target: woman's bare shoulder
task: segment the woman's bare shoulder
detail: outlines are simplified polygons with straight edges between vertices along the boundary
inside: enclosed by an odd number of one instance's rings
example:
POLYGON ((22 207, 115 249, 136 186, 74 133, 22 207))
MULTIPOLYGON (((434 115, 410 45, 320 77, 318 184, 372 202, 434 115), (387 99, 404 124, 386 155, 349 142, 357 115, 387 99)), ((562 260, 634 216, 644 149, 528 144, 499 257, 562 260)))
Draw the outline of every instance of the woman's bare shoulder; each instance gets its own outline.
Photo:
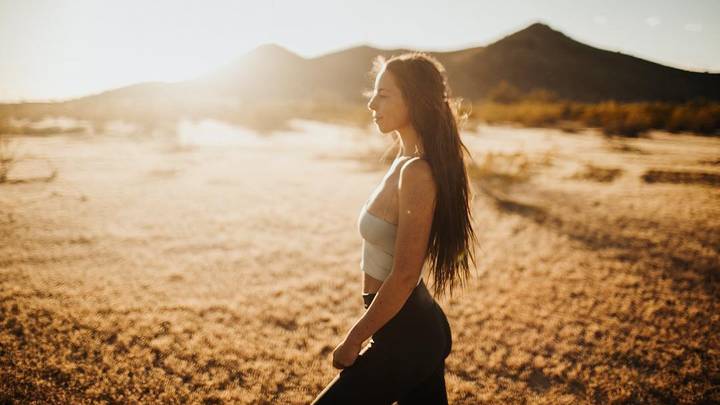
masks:
POLYGON ((418 188, 427 192, 434 192, 436 187, 430 164, 426 160, 419 157, 413 157, 404 162, 400 170, 400 177, 398 187, 402 189, 403 183, 414 188, 418 188))

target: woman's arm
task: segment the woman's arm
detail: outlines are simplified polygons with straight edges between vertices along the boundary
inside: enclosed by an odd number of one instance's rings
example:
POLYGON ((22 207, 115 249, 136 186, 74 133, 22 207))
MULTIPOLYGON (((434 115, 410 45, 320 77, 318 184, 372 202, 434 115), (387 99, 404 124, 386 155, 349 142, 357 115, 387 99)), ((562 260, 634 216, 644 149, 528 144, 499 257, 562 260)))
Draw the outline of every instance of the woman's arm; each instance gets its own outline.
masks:
POLYGON ((398 313, 417 284, 426 256, 436 199, 436 187, 430 165, 422 159, 413 159, 401 168, 399 184, 399 219, 393 261, 393 269, 378 291, 372 303, 351 329, 345 339, 353 345, 359 345, 371 336, 398 313))

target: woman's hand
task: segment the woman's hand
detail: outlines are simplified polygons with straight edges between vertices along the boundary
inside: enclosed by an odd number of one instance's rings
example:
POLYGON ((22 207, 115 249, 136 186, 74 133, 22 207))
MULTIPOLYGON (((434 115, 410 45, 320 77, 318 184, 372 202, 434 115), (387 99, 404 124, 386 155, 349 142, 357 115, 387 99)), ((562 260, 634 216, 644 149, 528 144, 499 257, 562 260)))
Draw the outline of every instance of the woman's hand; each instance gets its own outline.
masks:
POLYGON ((357 358, 361 349, 361 343, 350 340, 346 338, 334 349, 333 356, 333 368, 342 369, 351 366, 357 358))

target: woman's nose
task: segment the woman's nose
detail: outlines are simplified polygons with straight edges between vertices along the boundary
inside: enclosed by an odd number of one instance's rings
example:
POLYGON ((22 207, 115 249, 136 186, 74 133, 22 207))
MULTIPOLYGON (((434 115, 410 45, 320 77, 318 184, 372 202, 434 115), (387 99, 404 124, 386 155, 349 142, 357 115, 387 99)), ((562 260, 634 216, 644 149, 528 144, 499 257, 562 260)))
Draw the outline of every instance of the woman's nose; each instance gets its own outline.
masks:
POLYGON ((371 98, 367 105, 367 108, 370 110, 374 110, 374 105, 373 103, 375 99, 374 97, 372 98, 371 98))

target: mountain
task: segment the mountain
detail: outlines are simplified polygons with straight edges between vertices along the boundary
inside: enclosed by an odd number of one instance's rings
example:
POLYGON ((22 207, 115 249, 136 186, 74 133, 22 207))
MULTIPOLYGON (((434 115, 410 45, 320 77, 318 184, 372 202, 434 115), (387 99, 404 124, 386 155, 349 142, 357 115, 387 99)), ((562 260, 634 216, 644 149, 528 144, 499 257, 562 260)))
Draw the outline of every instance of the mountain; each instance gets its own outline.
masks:
MULTIPOLYGON (((581 43, 542 23, 535 23, 489 45, 448 52, 428 52, 439 59, 446 68, 454 95, 474 100, 483 98, 503 81, 523 92, 539 89, 548 90, 565 99, 590 102, 606 100, 631 101, 684 101, 699 97, 720 101, 720 74, 692 72, 666 66, 621 53, 604 50, 581 43)), ((391 56, 407 51, 403 49, 382 50, 364 45, 308 59, 303 58, 275 44, 260 46, 225 66, 195 79, 177 83, 144 83, 113 90, 72 101, 81 104, 102 102, 143 103, 149 100, 159 103, 182 99, 198 103, 222 100, 245 102, 272 100, 327 100, 364 102, 363 91, 372 89, 372 79, 368 73, 375 55, 391 56)))
POLYGON ((229 64, 196 79, 183 83, 183 86, 203 92, 223 96, 237 97, 248 96, 255 98, 275 98, 289 97, 293 98, 301 94, 304 89, 304 81, 297 79, 307 75, 308 61, 280 46, 273 44, 266 44, 258 47, 229 64))
POLYGON ((622 101, 646 100, 683 101, 698 97, 720 100, 720 74, 690 72, 662 65, 624 54, 596 48, 576 41, 544 24, 535 23, 486 47, 482 52, 477 53, 470 63, 463 66, 455 66, 459 72, 469 72, 471 76, 460 74, 466 81, 458 84, 466 89, 470 97, 481 95, 503 80, 524 91, 541 88, 553 91, 563 98, 581 101, 597 101, 611 99, 622 101))

